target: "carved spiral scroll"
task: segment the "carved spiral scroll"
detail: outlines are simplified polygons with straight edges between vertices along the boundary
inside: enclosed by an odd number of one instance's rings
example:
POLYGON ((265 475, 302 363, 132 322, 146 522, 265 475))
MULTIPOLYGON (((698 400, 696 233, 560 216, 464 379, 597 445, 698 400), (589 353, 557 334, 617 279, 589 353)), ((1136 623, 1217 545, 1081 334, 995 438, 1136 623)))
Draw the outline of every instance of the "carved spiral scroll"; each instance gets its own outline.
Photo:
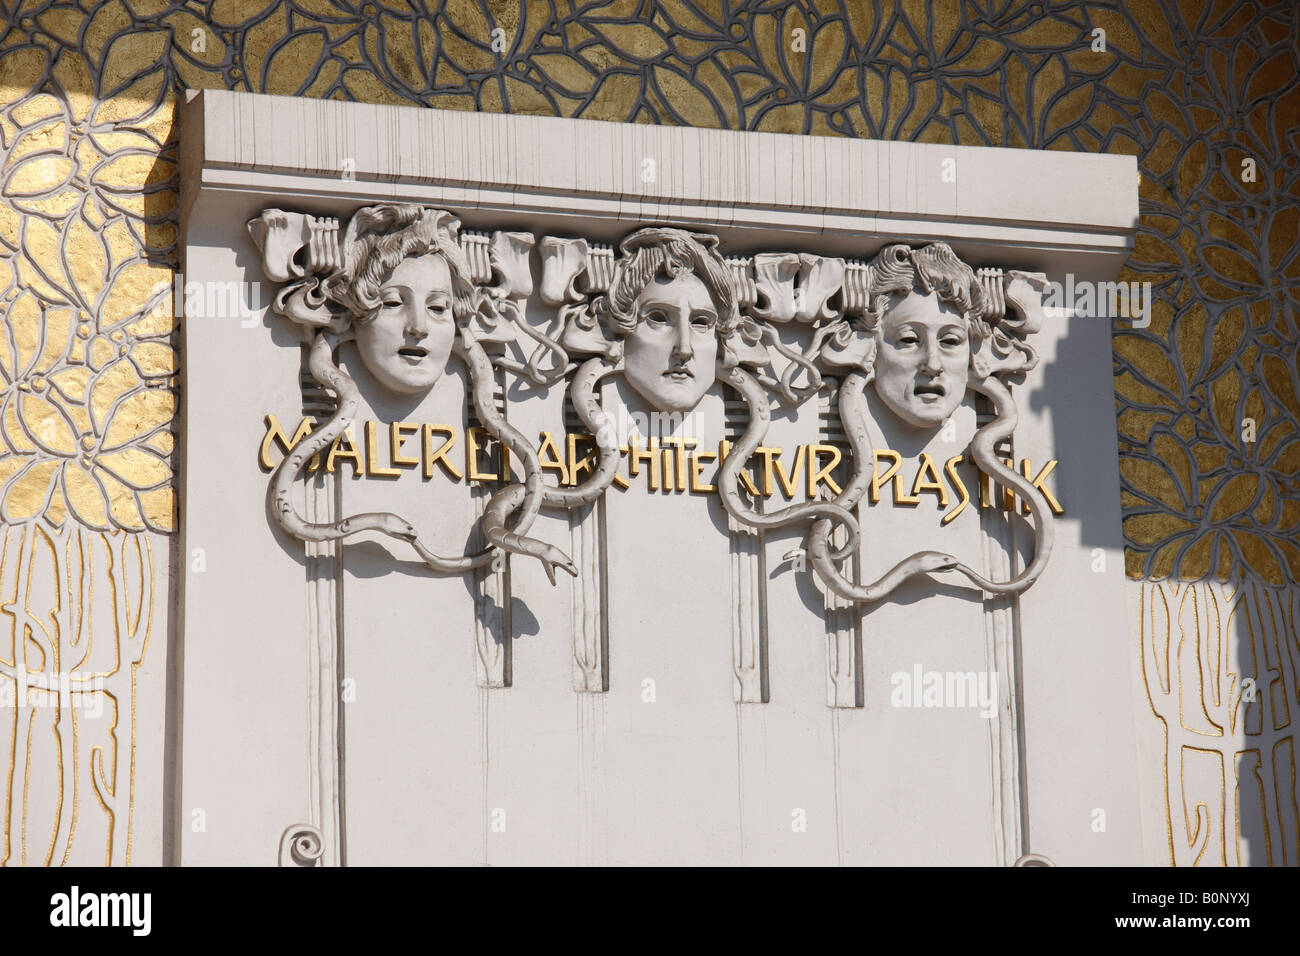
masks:
POLYGON ((309 824, 295 824, 284 831, 280 841, 278 863, 279 867, 289 867, 293 866, 305 868, 320 867, 325 848, 322 834, 318 828, 309 824))

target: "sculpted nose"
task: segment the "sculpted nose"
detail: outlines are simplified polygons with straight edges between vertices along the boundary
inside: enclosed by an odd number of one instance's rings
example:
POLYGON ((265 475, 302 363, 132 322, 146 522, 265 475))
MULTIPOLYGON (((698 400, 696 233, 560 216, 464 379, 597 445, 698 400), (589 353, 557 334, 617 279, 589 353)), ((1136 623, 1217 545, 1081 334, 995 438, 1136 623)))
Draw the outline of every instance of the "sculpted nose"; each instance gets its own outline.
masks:
POLYGON ((409 304, 404 311, 404 335, 415 340, 421 340, 429 335, 429 330, 423 309, 414 304, 409 304))
POLYGON ((691 338, 691 329, 688 315, 684 312, 677 317, 675 325, 672 355, 675 359, 684 360, 693 357, 693 348, 691 338))
POLYGON ((936 375, 942 371, 939 343, 934 338, 926 341, 924 348, 924 353, 923 370, 929 374, 936 375))

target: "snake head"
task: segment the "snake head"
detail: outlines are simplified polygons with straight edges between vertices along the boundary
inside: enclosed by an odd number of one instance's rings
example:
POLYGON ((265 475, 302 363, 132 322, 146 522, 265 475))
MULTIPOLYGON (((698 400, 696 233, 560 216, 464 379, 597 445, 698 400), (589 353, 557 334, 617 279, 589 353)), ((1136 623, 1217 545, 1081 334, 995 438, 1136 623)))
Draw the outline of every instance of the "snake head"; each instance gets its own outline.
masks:
POLYGON ((547 551, 536 556, 542 563, 543 567, 552 586, 556 584, 555 570, 557 566, 575 578, 579 575, 576 565, 565 555, 556 548, 548 546, 547 551))
POLYGON ((960 560, 950 554, 933 551, 920 552, 915 556, 916 562, 916 570, 920 573, 929 573, 954 570, 960 565, 960 560))

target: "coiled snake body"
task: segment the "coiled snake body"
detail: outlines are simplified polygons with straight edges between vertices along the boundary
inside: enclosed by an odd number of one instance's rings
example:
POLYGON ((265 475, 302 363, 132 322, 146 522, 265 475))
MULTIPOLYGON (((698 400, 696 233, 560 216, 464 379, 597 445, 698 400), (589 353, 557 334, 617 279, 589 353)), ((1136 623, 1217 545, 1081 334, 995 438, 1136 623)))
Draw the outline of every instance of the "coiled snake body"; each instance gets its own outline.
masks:
POLYGON ((292 501, 292 485, 309 459, 329 447, 355 419, 361 396, 355 381, 334 362, 332 352, 337 342, 323 331, 316 334, 309 347, 309 369, 316 380, 337 393, 338 404, 334 415, 321 427, 314 430, 286 456, 275 471, 267 490, 271 509, 282 529, 300 541, 333 541, 364 531, 375 531, 409 543, 431 569, 444 573, 460 573, 490 563, 497 549, 539 557, 553 583, 555 564, 575 574, 577 570, 563 553, 548 544, 526 536, 542 502, 544 486, 538 457, 531 444, 498 413, 491 392, 491 363, 481 345, 469 335, 458 337, 454 351, 469 366, 473 399, 478 416, 488 430, 500 439, 522 461, 525 480, 495 492, 484 511, 483 532, 489 546, 472 554, 452 557, 438 554, 421 541, 414 526, 396 514, 384 512, 361 513, 330 522, 309 522, 297 513, 292 501), (505 517, 519 511, 512 530, 505 527, 505 517))
MULTIPOLYGON (((993 400, 995 417, 975 433, 970 444, 972 458, 981 471, 1018 492, 1031 511, 1035 537, 1034 557, 1025 570, 1007 582, 993 582, 949 554, 933 551, 918 552, 901 561, 875 582, 860 585, 847 579, 837 564, 842 558, 830 550, 831 521, 817 520, 810 532, 808 551, 816 573, 836 595, 854 602, 867 603, 883 599, 911 576, 946 571, 958 571, 985 591, 995 594, 1017 594, 1029 587, 1045 568, 1053 541, 1053 524, 1044 510, 1044 501, 1029 481, 1005 465, 995 452, 996 443, 1012 434, 1019 417, 1008 387, 993 375, 971 383, 969 387, 993 400)), ((853 478, 834 501, 846 509, 854 508, 870 483, 872 472, 864 464, 875 459, 865 427, 868 414, 864 394, 868 376, 856 371, 843 380, 839 397, 839 408, 857 466, 853 478)))

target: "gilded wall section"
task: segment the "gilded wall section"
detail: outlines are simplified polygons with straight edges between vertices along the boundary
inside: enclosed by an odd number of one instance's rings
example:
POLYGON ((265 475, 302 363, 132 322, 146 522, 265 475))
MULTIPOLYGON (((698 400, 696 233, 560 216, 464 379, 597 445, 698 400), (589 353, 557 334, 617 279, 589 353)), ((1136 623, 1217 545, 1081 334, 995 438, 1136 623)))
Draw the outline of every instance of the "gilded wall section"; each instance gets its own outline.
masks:
MULTIPOLYGON (((212 87, 309 97, 781 132, 1135 154, 1141 173, 1142 215, 1136 249, 1122 280, 1152 282, 1156 297, 1149 326, 1116 328, 1114 358, 1128 573, 1142 590, 1144 679, 1169 747, 1192 753, 1159 704, 1179 681, 1183 697, 1220 693, 1205 668, 1159 670, 1153 607, 1203 605, 1221 583, 1231 580, 1277 653, 1270 714, 1287 713, 1259 766, 1294 752, 1289 709, 1298 706, 1295 626, 1262 609, 1292 607, 1300 576, 1300 373, 1296 355, 1300 260, 1300 14, 1292 4, 1151 1, 1103 4, 656 2, 652 0, 398 3, 89 0, 0 4, 0 390, 0 514, 5 526, 0 681, 13 683, 20 654, 33 670, 69 660, 90 666, 72 616, 97 554, 106 555, 99 594, 117 628, 114 674, 128 672, 146 649, 131 615, 142 595, 165 617, 151 569, 165 565, 174 518, 171 424, 177 387, 170 286, 177 266, 175 106, 185 87, 212 87)), ((66 743, 75 724, 68 695, 59 695, 45 726, 9 724, 5 859, 56 863, 81 812, 98 805, 110 823, 92 838, 116 863, 131 835, 120 832, 124 719, 115 744, 66 743), (44 768, 31 784, 14 773, 21 765, 44 768), (90 772, 111 765, 117 784, 90 772)), ((1171 862, 1235 861, 1226 841, 1212 853, 1199 817, 1170 812, 1171 862), (1204 848, 1189 859, 1178 841, 1204 848)), ((1201 780, 1231 819, 1231 777, 1201 780)), ((1231 659, 1235 677, 1266 681, 1257 659, 1231 659)), ((1284 833, 1282 783, 1276 783, 1271 820, 1284 833)), ((1272 862, 1298 862, 1280 843, 1272 862)))

